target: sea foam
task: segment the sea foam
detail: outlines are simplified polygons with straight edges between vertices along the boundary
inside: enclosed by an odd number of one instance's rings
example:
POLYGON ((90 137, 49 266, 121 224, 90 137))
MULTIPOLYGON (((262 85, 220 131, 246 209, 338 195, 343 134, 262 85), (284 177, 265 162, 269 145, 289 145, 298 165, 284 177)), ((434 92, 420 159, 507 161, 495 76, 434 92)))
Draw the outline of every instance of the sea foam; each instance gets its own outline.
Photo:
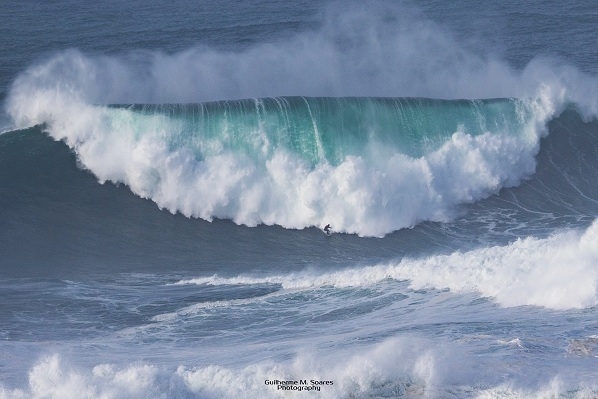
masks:
POLYGON ((92 399, 149 398, 179 397, 184 398, 280 398, 309 396, 315 398, 375 397, 399 397, 420 398, 454 396, 462 398, 549 398, 560 397, 593 398, 598 391, 598 387, 592 381, 565 383, 557 376, 542 378, 540 383, 532 386, 523 382, 515 374, 506 379, 495 374, 497 370, 508 371, 494 359, 481 365, 475 355, 466 353, 457 345, 440 345, 413 337, 391 338, 371 347, 338 352, 333 355, 307 350, 297 354, 289 361, 275 363, 265 360, 239 367, 212 365, 198 367, 183 365, 174 368, 140 363, 125 365, 104 363, 89 367, 76 367, 58 355, 45 356, 31 368, 27 387, 10 389, 0 386, 0 399, 62 398, 66 399, 86 397, 92 399), (267 384, 266 381, 296 381, 303 380, 312 387, 312 381, 328 381, 333 384, 320 385, 320 390, 304 391, 287 391, 278 389, 278 385, 267 384), (487 383, 480 384, 479 379, 485 374, 487 383))
POLYGON ((491 298, 505 307, 532 305, 555 309, 587 308, 598 305, 598 273, 594 266, 598 261, 598 220, 584 231, 564 231, 543 239, 531 237, 519 239, 506 246, 485 247, 465 252, 456 252, 446 255, 434 255, 421 258, 405 258, 395 263, 340 270, 335 272, 319 273, 312 271, 263 277, 242 276, 227 278, 216 276, 182 280, 176 284, 199 284, 222 285, 249 284, 279 284, 282 288, 292 290, 315 289, 328 286, 340 288, 373 286, 386 280, 409 281, 409 286, 413 289, 431 288, 448 289, 456 293, 475 293, 491 298))

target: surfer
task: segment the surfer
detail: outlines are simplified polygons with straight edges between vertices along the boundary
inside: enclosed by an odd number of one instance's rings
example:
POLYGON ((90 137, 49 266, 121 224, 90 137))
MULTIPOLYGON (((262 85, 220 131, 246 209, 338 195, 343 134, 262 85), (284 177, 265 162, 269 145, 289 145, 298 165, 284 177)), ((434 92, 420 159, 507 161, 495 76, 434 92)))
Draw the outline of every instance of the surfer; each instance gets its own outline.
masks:
POLYGON ((323 228, 325 229, 323 229, 326 234, 331 235, 331 228, 330 224, 328 224, 323 228))

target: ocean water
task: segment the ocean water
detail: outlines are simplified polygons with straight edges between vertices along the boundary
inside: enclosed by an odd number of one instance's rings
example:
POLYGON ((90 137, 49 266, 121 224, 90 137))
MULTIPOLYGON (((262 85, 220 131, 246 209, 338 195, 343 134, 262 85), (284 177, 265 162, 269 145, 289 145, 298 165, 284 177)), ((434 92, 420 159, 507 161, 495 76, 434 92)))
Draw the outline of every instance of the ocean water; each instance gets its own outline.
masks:
POLYGON ((0 104, 0 398, 596 398, 598 391, 598 12, 591 1, 472 2, 411 1, 253 1, 82 2, 68 1, 0 2, 0 104), (321 230, 328 222, 334 231, 330 238, 321 230))

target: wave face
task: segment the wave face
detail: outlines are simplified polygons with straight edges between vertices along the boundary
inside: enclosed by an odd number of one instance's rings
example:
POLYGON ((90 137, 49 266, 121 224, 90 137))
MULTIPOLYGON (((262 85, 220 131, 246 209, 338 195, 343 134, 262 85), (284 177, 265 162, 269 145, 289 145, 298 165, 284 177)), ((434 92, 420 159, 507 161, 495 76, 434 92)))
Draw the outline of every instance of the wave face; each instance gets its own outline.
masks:
POLYGON ((457 100, 453 101, 411 98, 331 98, 279 97, 176 105, 135 105, 118 107, 132 112, 125 115, 119 114, 110 118, 125 120, 130 128, 142 134, 146 130, 166 129, 173 131, 170 148, 185 147, 191 149, 199 160, 225 152, 245 155, 254 159, 271 158, 276 150, 283 150, 306 162, 312 168, 321 162, 337 166, 349 156, 374 157, 382 155, 378 152, 384 148, 416 158, 421 157, 439 147, 455 133, 460 130, 476 136, 486 133, 520 133, 532 117, 529 107, 521 100, 457 100), (175 126, 151 126, 157 118, 158 122, 175 126), (159 120, 164 115, 168 121, 159 120))
POLYGON ((125 183, 137 195, 154 200, 159 207, 208 220, 223 218, 247 225, 275 224, 294 229, 331 223, 337 231, 369 236, 380 236, 425 220, 444 221, 452 217, 458 205, 476 201, 496 192, 503 187, 515 185, 535 171, 535 160, 547 116, 553 113, 552 106, 539 99, 443 100, 408 98, 333 98, 278 97, 178 105, 134 105, 98 106, 76 103, 61 107, 27 115, 29 122, 42 123, 53 138, 65 140, 75 151, 83 166, 91 171, 103 182, 125 183))

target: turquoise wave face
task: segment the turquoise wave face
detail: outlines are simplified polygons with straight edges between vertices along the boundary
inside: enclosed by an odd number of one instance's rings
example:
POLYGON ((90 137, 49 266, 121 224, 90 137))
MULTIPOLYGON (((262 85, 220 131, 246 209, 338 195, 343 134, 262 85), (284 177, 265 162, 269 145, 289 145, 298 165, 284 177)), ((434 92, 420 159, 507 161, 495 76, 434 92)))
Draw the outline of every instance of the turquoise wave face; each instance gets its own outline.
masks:
POLYGON ((415 98, 368 98, 350 97, 344 98, 278 97, 189 104, 129 105, 114 105, 113 124, 125 124, 139 135, 151 134, 166 135, 171 150, 183 148, 192 151, 197 161, 228 151, 255 159, 269 159, 276 150, 283 150, 293 154, 312 166, 322 163, 338 166, 349 156, 372 158, 398 153, 418 159, 443 145, 456 131, 476 136, 486 133, 497 134, 520 134, 533 115, 526 101, 517 99, 462 100, 446 100, 415 98))

